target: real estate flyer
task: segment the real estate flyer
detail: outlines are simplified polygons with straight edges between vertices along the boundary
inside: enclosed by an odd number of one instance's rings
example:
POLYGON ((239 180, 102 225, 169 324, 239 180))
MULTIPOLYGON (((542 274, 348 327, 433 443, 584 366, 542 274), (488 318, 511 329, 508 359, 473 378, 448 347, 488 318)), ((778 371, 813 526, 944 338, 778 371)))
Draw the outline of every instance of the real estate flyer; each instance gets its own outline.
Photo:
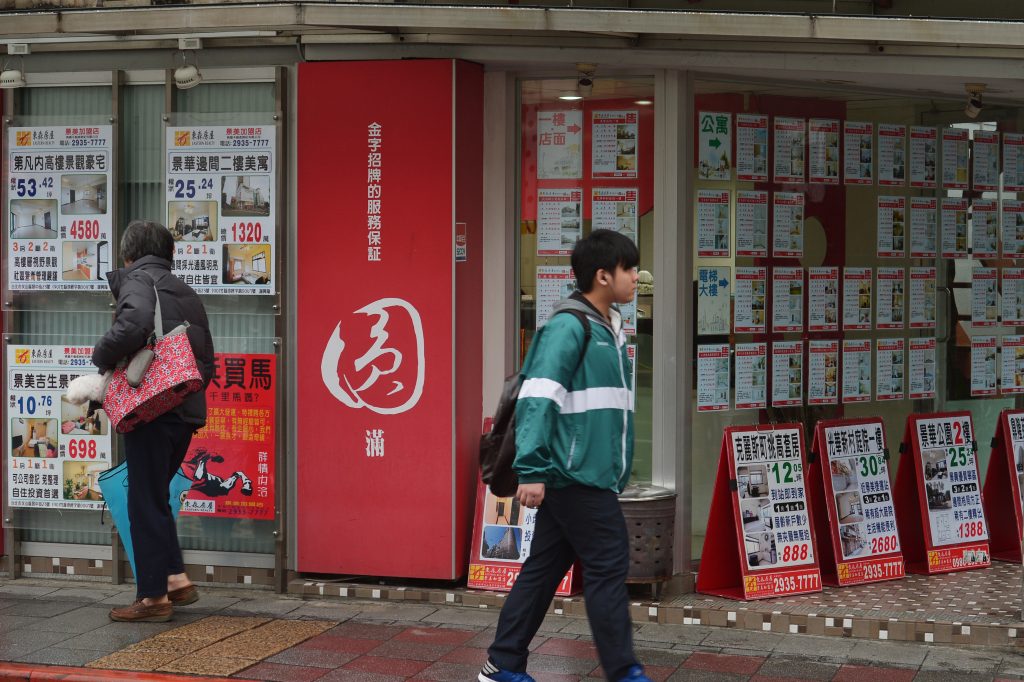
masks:
POLYGON ((930 399, 935 397, 935 362, 936 340, 932 338, 911 338, 909 342, 909 360, 910 376, 909 399, 930 399))
MULTIPOLYGON (((1006 395, 1024 393, 1024 336, 1018 335, 1009 335, 1001 337, 1001 376, 1000 393, 1006 395)), ((1018 467, 1018 474, 1022 471, 1018 467)), ((1019 459, 1020 454, 1016 454, 1019 459)))
POLYGON ((768 116, 757 114, 737 114, 736 129, 737 179, 747 181, 766 182, 769 178, 767 167, 768 161, 769 138, 768 133, 768 116))
POLYGON ((804 193, 775 192, 773 198, 773 256, 799 258, 803 256, 804 206, 804 193))
POLYGON ((968 256, 967 218, 968 200, 963 198, 943 198, 940 203, 941 223, 941 252, 942 258, 964 258, 968 256))
POLYGON ((550 318, 556 303, 572 294, 576 287, 575 280, 570 266, 536 266, 536 328, 540 329, 550 318))
POLYGON ((731 228, 730 223, 730 192, 726 190, 698 190, 697 205, 698 257, 727 257, 731 256, 730 241, 731 228))
POLYGON ((876 399, 880 401, 899 400, 904 399, 905 385, 905 340, 901 338, 894 339, 878 339, 876 343, 876 364, 877 370, 876 399))
POLYGON ((766 407, 767 349, 767 343, 758 343, 737 344, 735 348, 735 409, 739 410, 748 409, 762 409, 766 407))
POLYGON ((803 341, 781 341, 772 343, 772 407, 780 407, 798 405, 803 405, 803 341))
POLYGON ((623 333, 627 336, 632 336, 636 335, 637 317, 637 299, 635 294, 633 300, 627 303, 619 304, 619 310, 621 318, 623 333))
POLYGON ((911 187, 920 188, 936 188, 937 148, 938 131, 935 127, 910 126, 910 147, 911 187))
POLYGON ((574 245, 582 236, 582 190, 578 188, 564 189, 542 189, 538 190, 537 205, 537 254, 541 256, 566 256, 571 255, 574 245))
POLYGON ((872 392, 871 388, 872 384, 871 339, 861 340, 843 340, 842 372, 843 376, 842 389, 842 403, 862 402, 871 400, 872 392))
POLYGON ((111 466, 111 426, 104 411, 89 412, 88 404, 72 405, 64 397, 70 381, 82 375, 95 374, 98 370, 91 362, 92 346, 41 345, 24 345, 11 342, 7 347, 7 415, 9 419, 6 442, 8 449, 4 474, 7 479, 8 505, 13 508, 82 509, 101 509, 105 503, 97 477, 111 466))
POLYGON ((975 267, 972 271, 971 294, 971 323, 973 327, 986 327, 999 325, 1000 304, 998 286, 998 268, 975 267))
POLYGON ((906 182, 906 142, 907 128, 903 125, 879 123, 878 128, 878 184, 884 186, 904 186, 906 182))
POLYGON ((910 329, 934 329, 936 325, 936 267, 910 267, 910 290, 909 294, 910 306, 910 329))
POLYGON ((697 293, 697 335, 719 335, 728 334, 730 329, 731 271, 730 266, 703 266, 698 268, 697 293))
POLYGON ((873 183, 873 124, 869 122, 862 122, 844 121, 844 180, 846 184, 858 184, 869 185, 873 183))
POLYGON ((583 110, 561 110, 557 111, 537 111, 537 179, 579 179, 583 177, 582 166, 583 110))
POLYGON ((972 242, 971 249, 972 257, 977 259, 998 257, 999 224, 998 201, 993 199, 974 199, 972 207, 972 242))
POLYGON ((835 185, 839 184, 840 147, 839 149, 840 129, 839 121, 835 119, 819 119, 811 118, 809 122, 809 139, 808 146, 809 168, 808 181, 813 184, 824 184, 835 185))
POLYGON ((997 346, 997 336, 974 336, 971 340, 971 386, 970 393, 972 397, 996 395, 998 373, 999 367, 996 360, 997 346))
POLYGON ((974 191, 997 191, 999 186, 999 144, 1000 134, 996 131, 975 130, 973 137, 973 151, 972 155, 973 169, 972 183, 974 191))
POLYGON ((592 177, 596 179, 603 178, 636 178, 638 166, 638 110, 618 111, 602 111, 594 110, 592 114, 592 177))
POLYGON ((1007 132, 1003 136, 1002 154, 1003 164, 1003 192, 1019 192, 1024 191, 1024 133, 1011 133, 1007 132))
POLYGON ((772 270, 773 288, 773 312, 772 329, 773 333, 803 330, 803 300, 804 272, 802 267, 777 267, 772 270))
POLYGON ((7 212, 8 220, 8 288, 13 291, 107 291, 106 272, 121 265, 111 247, 113 238, 112 217, 114 202, 111 178, 113 139, 111 125, 68 125, 43 127, 9 127, 7 144, 8 164, 7 212))
POLYGON ((1024 201, 1004 199, 1002 203, 1002 257, 1016 259, 1024 258, 1024 201))
POLYGON ((833 405, 838 403, 838 373, 839 359, 838 355, 839 341, 835 340, 810 340, 809 345, 808 370, 808 405, 833 405))
POLYGON ((911 228, 910 258, 932 258, 936 257, 937 231, 937 199, 928 197, 912 197, 910 206, 911 228))
POLYGON ((732 176, 732 114, 727 112, 712 112, 700 111, 698 115, 699 149, 699 162, 697 172, 698 179, 705 180, 731 180, 732 176))
POLYGON ((779 183, 801 183, 805 181, 805 164, 806 122, 804 118, 777 117, 774 120, 774 182, 779 183))
POLYGON ((901 258, 905 256, 906 242, 906 224, 907 220, 906 205, 906 198, 901 196, 878 196, 877 201, 877 220, 876 255, 881 258, 901 258))
POLYGON ((838 331, 838 309, 839 267, 809 267, 808 274, 808 330, 813 332, 830 331, 838 331))
POLYGON ((765 332, 766 296, 766 267, 737 267, 734 285, 734 294, 733 309, 734 319, 733 328, 734 332, 753 333, 761 333, 765 332))
POLYGON ((697 375, 697 408, 699 412, 728 410, 730 402, 730 347, 728 343, 722 344, 698 345, 697 375))
POLYGON ((1001 273, 1002 280, 1001 297, 1001 317, 1003 326, 1024 326, 1024 268, 1002 268, 1001 273))
POLYGON ((942 133, 942 189, 968 189, 969 139, 969 130, 961 128, 943 128, 942 133))
POLYGON ((742 256, 767 257, 768 213, 768 191, 738 191, 736 202, 736 256, 742 256))
MULTIPOLYGON (((277 198, 276 127, 272 125, 250 126, 170 127, 166 128, 166 194, 167 226, 175 240, 174 273, 201 294, 272 295, 279 289, 275 270, 277 198)), ((367 251, 369 261, 387 259, 387 193, 382 189, 388 174, 382 172, 387 156, 382 130, 368 130, 367 251)))
POLYGON ((905 273, 903 267, 878 267, 877 272, 877 299, 876 328, 881 329, 902 329, 904 325, 905 293, 905 273))
POLYGON ((843 272, 843 330, 870 329, 872 321, 872 269, 868 267, 844 267, 843 272))
POLYGON ((638 190, 634 188, 620 188, 594 187, 592 191, 592 229, 607 229, 622 233, 627 236, 636 243, 638 234, 637 223, 638 190))

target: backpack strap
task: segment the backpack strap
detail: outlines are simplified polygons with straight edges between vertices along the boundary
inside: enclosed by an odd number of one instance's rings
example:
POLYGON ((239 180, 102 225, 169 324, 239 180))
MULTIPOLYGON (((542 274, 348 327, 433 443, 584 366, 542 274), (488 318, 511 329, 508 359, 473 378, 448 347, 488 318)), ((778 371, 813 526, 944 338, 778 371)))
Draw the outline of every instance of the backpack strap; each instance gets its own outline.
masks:
POLYGON ((575 309, 566 309, 559 311, 559 314, 564 313, 570 314, 576 318, 583 327, 584 333, 584 340, 580 355, 570 377, 574 378, 582 363, 586 353, 592 334, 590 322, 587 315, 582 311, 575 309))

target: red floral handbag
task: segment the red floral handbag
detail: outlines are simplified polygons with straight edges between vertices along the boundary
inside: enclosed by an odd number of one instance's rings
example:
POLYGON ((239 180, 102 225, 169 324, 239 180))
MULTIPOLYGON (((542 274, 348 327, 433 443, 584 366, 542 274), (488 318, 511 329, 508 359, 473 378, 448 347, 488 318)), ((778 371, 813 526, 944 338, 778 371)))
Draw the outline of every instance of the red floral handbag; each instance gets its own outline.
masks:
POLYGON ((115 430, 120 433, 130 432, 140 424, 147 423, 179 406, 188 396, 203 389, 203 383, 187 333, 187 322, 164 335, 159 295, 154 284, 156 299, 154 320, 155 342, 144 347, 140 352, 152 351, 153 357, 139 385, 133 388, 129 382, 125 365, 120 365, 114 370, 104 397, 103 408, 115 430))

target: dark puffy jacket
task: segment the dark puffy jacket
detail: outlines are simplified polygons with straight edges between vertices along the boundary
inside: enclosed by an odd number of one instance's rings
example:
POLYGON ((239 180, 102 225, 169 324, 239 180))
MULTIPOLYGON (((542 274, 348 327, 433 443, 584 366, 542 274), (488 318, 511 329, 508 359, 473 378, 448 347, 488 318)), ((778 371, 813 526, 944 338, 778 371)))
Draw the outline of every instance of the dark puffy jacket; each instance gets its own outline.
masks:
MULTIPOLYGON (((144 256, 130 266, 107 273, 108 284, 117 302, 114 323, 95 346, 91 361, 102 371, 114 368, 121 360, 130 356, 143 347, 154 330, 155 299, 153 281, 159 293, 164 332, 168 332, 185 321, 189 322, 188 335, 204 384, 208 385, 214 374, 214 348, 207 315, 200 299, 196 292, 171 272, 171 262, 154 256, 144 256)), ((191 395, 173 412, 187 422, 200 425, 206 422, 206 407, 205 390, 191 395)))

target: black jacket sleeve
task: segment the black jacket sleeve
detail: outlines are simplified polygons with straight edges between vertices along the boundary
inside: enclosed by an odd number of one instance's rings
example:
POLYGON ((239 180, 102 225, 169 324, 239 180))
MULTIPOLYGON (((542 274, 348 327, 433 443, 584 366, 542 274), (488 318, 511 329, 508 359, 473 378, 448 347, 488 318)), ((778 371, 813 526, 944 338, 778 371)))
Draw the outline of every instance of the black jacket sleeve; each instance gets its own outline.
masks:
POLYGON ((125 278, 121 286, 113 324, 95 346, 92 358, 92 363, 102 371, 113 369, 121 359, 128 357, 144 346, 154 330, 155 293, 149 277, 142 274, 133 274, 125 278))

